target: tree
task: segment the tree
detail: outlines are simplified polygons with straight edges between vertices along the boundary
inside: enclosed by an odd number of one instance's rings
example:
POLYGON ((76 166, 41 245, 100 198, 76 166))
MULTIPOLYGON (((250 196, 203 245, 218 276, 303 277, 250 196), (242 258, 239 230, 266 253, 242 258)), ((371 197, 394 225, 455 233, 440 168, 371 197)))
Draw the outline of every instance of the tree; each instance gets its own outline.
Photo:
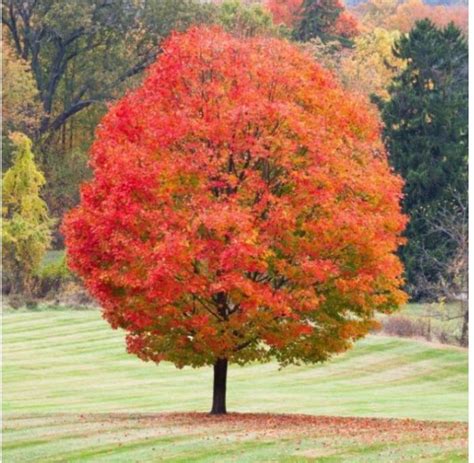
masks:
POLYGON ((82 277, 92 294, 102 303, 104 316, 114 328, 126 329, 128 350, 144 360, 173 362, 177 367, 215 365, 213 413, 225 413, 225 387, 228 362, 238 364, 275 358, 283 365, 301 362, 321 362, 342 351, 373 328, 375 311, 392 312, 406 299, 400 289, 402 268, 395 254, 405 222, 399 206, 401 180, 390 171, 379 136, 376 116, 359 100, 343 91, 313 59, 285 41, 261 37, 238 39, 217 28, 194 28, 183 34, 172 34, 156 63, 149 70, 143 85, 112 107, 100 125, 91 153, 95 179, 83 186, 80 205, 66 217, 64 225, 69 266, 82 277))
MULTIPOLYGON (((467 138, 468 134, 467 65, 468 54, 466 41, 460 30, 452 24, 441 30, 428 20, 417 22, 409 35, 400 37, 394 48, 395 57, 407 61, 406 67, 393 81, 388 90, 390 98, 385 102, 379 102, 385 127, 384 136, 393 166, 406 180, 405 188, 404 209, 411 217, 407 230, 408 244, 403 248, 402 253, 409 283, 415 283, 421 273, 434 284, 443 276, 435 266, 420 268, 420 249, 431 254, 433 260, 449 260, 456 247, 447 247, 442 236, 432 233, 428 234, 427 223, 435 218, 438 210, 453 199, 453 194, 459 195, 467 203, 467 138)), ((428 294, 420 288, 410 286, 414 298, 432 298, 434 294, 428 294)))
POLYGON ((326 69, 332 72, 337 77, 342 80, 341 68, 342 64, 347 57, 347 55, 351 50, 343 46, 339 40, 324 41, 317 37, 301 44, 301 49, 310 54, 315 60, 318 63, 326 69))
POLYGON ((367 0, 366 2, 362 2, 355 8, 355 12, 366 32, 367 32, 375 28, 392 29, 388 25, 390 19, 395 13, 399 4, 398 0, 367 0))
POLYGON ((29 67, 27 62, 17 57, 11 47, 7 39, 3 37, 1 54, 2 56, 2 87, 1 91, 3 107, 2 106, 3 125, 4 129, 10 132, 19 131, 31 131, 32 126, 36 123, 38 115, 37 100, 38 93, 29 67))
POLYGON ((219 5, 216 16, 216 22, 226 30, 240 36, 252 36, 258 34, 276 34, 276 29, 273 24, 271 15, 259 4, 251 4, 247 5, 242 3, 238 0, 224 0, 219 5))
POLYGON ((341 12, 333 26, 329 31, 336 37, 340 37, 349 41, 355 37, 360 33, 359 29, 359 25, 357 20, 355 16, 350 13, 346 10, 341 12))
POLYGON ((351 45, 350 39, 358 34, 357 22, 353 16, 346 12, 344 6, 340 0, 303 0, 299 15, 300 19, 294 30, 295 39, 302 41, 306 41, 318 37, 324 41, 332 40, 336 37, 342 43, 347 46, 351 45))
POLYGON ((435 5, 423 2, 422 0, 406 0, 400 2, 396 0, 369 0, 358 5, 355 10, 357 16, 360 20, 363 29, 370 31, 377 27, 389 30, 397 30, 403 33, 407 33, 412 29, 416 22, 425 19, 429 19, 439 27, 446 27, 451 21, 467 35, 468 29, 468 10, 467 5, 459 4, 453 4, 435 5))
POLYGON ((292 29, 298 23, 299 19, 299 15, 301 11, 303 0, 267 0, 265 3, 266 8, 271 12, 273 18, 273 22, 278 25, 284 25, 292 29))
POLYGON ((36 138, 59 129, 72 117, 92 105, 101 104, 123 92, 124 82, 141 73, 155 58, 159 50, 159 43, 171 30, 184 28, 194 21, 207 21, 208 6, 196 3, 192 0, 154 0, 143 2, 132 0, 90 0, 66 2, 59 0, 2 0, 2 23, 8 28, 17 55, 30 64, 42 105, 42 116, 36 132, 36 138), (74 88, 63 88, 67 95, 63 100, 57 97, 62 88, 72 83, 74 88), (66 79, 66 73, 75 71, 74 79, 66 79))
POLYGON ((2 64, 2 87, 1 91, 2 101, 2 120, 3 124, 2 145, 2 163, 4 169, 10 167, 11 163, 12 149, 9 142, 8 134, 19 131, 28 135, 32 134, 38 122, 40 112, 38 94, 32 74, 27 62, 17 57, 4 33, 1 52, 2 64))
POLYGON ((375 28, 371 32, 360 35, 354 39, 354 47, 352 53, 342 56, 339 73, 340 77, 345 86, 355 92, 359 92, 367 96, 374 95, 386 100, 388 97, 387 87, 395 76, 404 68, 404 61, 393 56, 392 49, 395 43, 399 38, 401 34, 397 31, 389 31, 379 28, 375 28))
POLYGON ((450 319, 462 319, 461 333, 458 340, 461 346, 468 347, 468 333, 469 311, 467 295, 468 295, 468 208, 464 198, 458 192, 453 192, 451 201, 441 205, 436 211, 435 217, 427 219, 426 227, 428 236, 432 234, 449 250, 454 250, 454 252, 448 252, 449 259, 439 259, 423 247, 424 242, 420 243, 421 248, 417 254, 420 260, 419 264, 421 269, 429 269, 436 268, 441 277, 434 282, 421 271, 417 276, 416 286, 423 289, 426 294, 432 294, 443 300, 456 301, 459 305, 458 313, 450 315, 450 319))
POLYGON ((31 141, 23 134, 16 132, 11 135, 11 139, 16 149, 13 165, 4 175, 2 187, 3 204, 2 209, 3 227, 2 231, 3 253, 3 264, 10 292, 15 293, 31 293, 33 277, 50 242, 50 230, 51 222, 45 202, 40 198, 40 190, 44 183, 44 178, 41 172, 36 167, 31 149, 31 141))
POLYGON ((408 32, 412 29, 416 22, 425 19, 430 19, 433 23, 439 27, 446 27, 451 21, 466 34, 468 30, 468 10, 467 5, 430 5, 425 3, 421 0, 407 0, 398 5, 395 12, 391 16, 387 18, 387 24, 390 28, 399 30, 402 32, 408 32))

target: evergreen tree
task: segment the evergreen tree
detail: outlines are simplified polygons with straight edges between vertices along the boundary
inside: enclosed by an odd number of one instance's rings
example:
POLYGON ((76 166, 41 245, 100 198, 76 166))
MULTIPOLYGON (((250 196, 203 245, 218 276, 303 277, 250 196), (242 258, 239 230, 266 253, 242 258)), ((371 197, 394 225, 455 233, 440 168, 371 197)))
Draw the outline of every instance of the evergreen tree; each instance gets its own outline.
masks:
POLYGON ((18 132, 11 134, 12 142, 16 148, 13 165, 4 175, 2 188, 3 202, 2 210, 3 226, 2 234, 3 246, 3 268, 7 283, 12 293, 28 293, 32 290, 33 276, 39 265, 51 240, 51 234, 50 229, 52 222, 48 215, 46 203, 39 197, 40 189, 45 183, 44 176, 36 167, 31 149, 31 141, 27 136, 18 132))
POLYGON ((351 46, 352 42, 344 31, 340 31, 338 25, 338 21, 345 9, 342 3, 338 0, 304 0, 301 7, 300 20, 294 30, 294 36, 296 40, 303 41, 308 41, 314 38, 319 38, 324 42, 335 40, 339 40, 344 46, 351 46))
POLYGON ((428 20, 418 21, 408 35, 402 37, 396 42, 393 52, 396 57, 406 61, 407 66, 393 81, 388 91, 390 99, 386 102, 379 101, 385 126, 384 136, 393 166, 406 180, 404 204, 405 211, 410 215, 410 223, 407 229, 408 244, 401 251, 405 265, 408 287, 413 297, 419 298, 436 296, 424 293, 418 282, 428 280, 435 282, 445 277, 438 263, 446 262, 456 251, 448 242, 428 225, 436 219, 437 211, 449 208, 455 197, 467 202, 468 84, 468 50, 465 38, 459 29, 452 24, 441 30, 428 20))

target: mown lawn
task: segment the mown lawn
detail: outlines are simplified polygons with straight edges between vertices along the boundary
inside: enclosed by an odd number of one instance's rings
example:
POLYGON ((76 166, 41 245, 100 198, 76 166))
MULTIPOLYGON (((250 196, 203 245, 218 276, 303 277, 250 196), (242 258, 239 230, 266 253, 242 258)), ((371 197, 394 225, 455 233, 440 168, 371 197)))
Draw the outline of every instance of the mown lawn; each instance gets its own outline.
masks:
POLYGON ((170 364, 155 365, 142 362, 124 351, 123 333, 111 330, 96 311, 41 311, 4 314, 3 335, 4 462, 140 461, 319 461, 324 462, 467 461, 465 424, 421 423, 412 420, 467 421, 467 351, 452 347, 441 347, 404 339, 373 336, 358 343, 354 349, 324 365, 291 367, 280 370, 275 363, 229 368, 228 410, 239 413, 222 419, 210 418, 205 414, 166 414, 158 412, 206 412, 210 407, 212 379, 210 368, 177 370, 170 364), (268 413, 279 414, 283 413, 347 417, 409 418, 409 421, 330 418, 279 417, 268 413))

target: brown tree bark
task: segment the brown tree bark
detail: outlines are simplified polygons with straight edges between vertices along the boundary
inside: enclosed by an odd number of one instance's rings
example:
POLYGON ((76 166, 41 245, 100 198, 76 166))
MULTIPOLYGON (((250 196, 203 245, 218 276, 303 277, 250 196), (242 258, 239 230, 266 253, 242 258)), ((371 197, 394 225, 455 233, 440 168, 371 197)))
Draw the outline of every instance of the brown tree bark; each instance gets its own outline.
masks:
POLYGON ((210 414, 216 415, 225 414, 227 413, 226 408, 226 385, 227 375, 228 359, 217 359, 214 365, 214 372, 213 395, 213 401, 212 408, 210 414))

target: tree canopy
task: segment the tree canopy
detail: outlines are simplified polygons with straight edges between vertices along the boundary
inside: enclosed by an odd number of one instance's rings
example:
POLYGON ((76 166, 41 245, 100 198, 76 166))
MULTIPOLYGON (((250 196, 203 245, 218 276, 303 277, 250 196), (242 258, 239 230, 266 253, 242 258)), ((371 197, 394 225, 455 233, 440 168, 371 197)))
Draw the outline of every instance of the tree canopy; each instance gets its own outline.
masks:
POLYGON ((11 135, 15 151, 12 167, 4 174, 2 185, 2 217, 3 221, 2 234, 4 271, 7 283, 12 293, 23 292, 27 293, 32 290, 33 274, 37 270, 50 242, 51 236, 50 228, 52 223, 49 218, 46 204, 40 196, 40 190, 44 183, 44 176, 36 167, 31 149, 31 141, 23 134, 16 132, 11 135))
POLYGON ((379 28, 375 28, 371 32, 357 36, 354 40, 354 46, 352 53, 344 55, 341 60, 339 71, 339 76, 346 87, 352 91, 360 93, 367 96, 375 95, 383 99, 388 99, 388 94, 387 89, 393 79, 405 65, 405 61, 394 56, 392 52, 393 47, 396 41, 400 37, 400 33, 379 28))
POLYGON ((116 96, 127 80, 138 74, 154 60, 159 50, 158 44, 172 30, 186 27, 193 22, 206 21, 209 7, 189 0, 155 0, 137 3, 133 0, 90 0, 65 2, 60 0, 2 0, 2 23, 8 30, 17 55, 30 64, 42 106, 42 116, 36 128, 36 137, 58 129, 70 118, 91 105, 104 102, 116 96), (58 98, 61 93, 65 94, 63 98, 58 98), (68 90, 67 85, 74 87, 68 90))
POLYGON ((237 39, 216 28, 193 28, 184 34, 172 34, 156 63, 152 65, 142 86, 112 107, 100 125, 92 151, 93 180, 82 188, 81 204, 68 215, 64 224, 69 262, 104 307, 104 315, 113 327, 126 329, 128 350, 146 361, 170 360, 178 366, 212 365, 221 359, 240 364, 277 358, 282 364, 324 361, 334 352, 343 351, 373 327, 375 311, 390 312, 406 299, 400 289, 402 268, 395 254, 406 219, 400 211, 401 180, 390 171, 380 138, 376 117, 363 102, 340 89, 331 76, 305 54, 285 41, 268 38, 237 39))
POLYGON ((347 46, 351 45, 351 39, 358 34, 358 28, 356 19, 351 14, 346 11, 343 3, 339 0, 303 0, 298 15, 298 20, 294 30, 294 36, 297 40, 306 41, 317 37, 325 41, 337 39, 347 46))
POLYGON ((444 210, 456 197, 467 203, 468 85, 468 51, 465 38, 459 29, 452 24, 441 30, 427 19, 417 23, 407 36, 402 36, 396 43, 394 51, 396 57, 407 62, 406 68, 397 75, 388 90, 389 98, 386 102, 381 102, 382 116, 385 125, 384 136, 390 155, 391 163, 406 181, 405 188, 404 208, 411 218, 407 231, 408 243, 402 253, 414 297, 433 297, 428 294, 421 294, 416 288, 417 279, 422 276, 433 282, 443 276, 430 262, 437 260, 446 261, 454 249, 436 233, 428 234, 428 222, 434 219, 438 210, 444 210))

